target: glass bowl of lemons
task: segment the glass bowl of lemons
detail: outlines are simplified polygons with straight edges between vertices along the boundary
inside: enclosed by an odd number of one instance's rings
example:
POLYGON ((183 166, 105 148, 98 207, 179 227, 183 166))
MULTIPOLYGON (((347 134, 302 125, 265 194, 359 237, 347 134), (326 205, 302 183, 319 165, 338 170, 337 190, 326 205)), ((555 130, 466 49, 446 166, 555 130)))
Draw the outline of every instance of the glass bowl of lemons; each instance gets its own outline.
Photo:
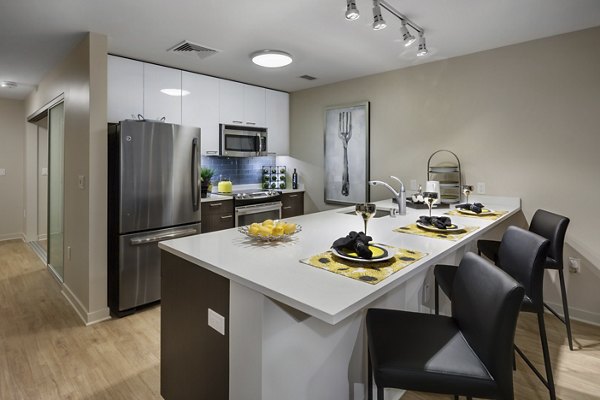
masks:
POLYGON ((243 226, 238 228, 239 232, 251 238, 266 241, 279 241, 289 239, 294 234, 302 230, 301 226, 298 224, 275 220, 268 219, 260 223, 254 223, 250 225, 243 226))

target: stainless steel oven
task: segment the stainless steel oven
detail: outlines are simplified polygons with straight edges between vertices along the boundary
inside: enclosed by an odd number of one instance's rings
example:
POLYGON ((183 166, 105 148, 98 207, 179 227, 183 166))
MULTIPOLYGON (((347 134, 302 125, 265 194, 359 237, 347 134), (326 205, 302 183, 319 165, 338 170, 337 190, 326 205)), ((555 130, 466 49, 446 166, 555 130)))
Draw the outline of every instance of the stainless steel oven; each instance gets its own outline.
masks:
POLYGON ((280 200, 276 202, 273 202, 240 206, 235 206, 235 226, 241 226, 248 225, 255 222, 259 223, 267 219, 281 219, 282 204, 280 200))
POLYGON ((268 147, 267 138, 267 128, 239 126, 220 124, 220 156, 237 157, 262 156, 266 156, 268 147))

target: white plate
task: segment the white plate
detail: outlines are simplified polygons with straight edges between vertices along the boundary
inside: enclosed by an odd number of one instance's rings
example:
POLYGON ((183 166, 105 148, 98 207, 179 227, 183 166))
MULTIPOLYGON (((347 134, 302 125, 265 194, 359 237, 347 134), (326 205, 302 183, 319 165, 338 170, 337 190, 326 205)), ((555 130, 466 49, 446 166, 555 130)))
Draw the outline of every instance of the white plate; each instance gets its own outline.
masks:
POLYGON ((370 244, 369 246, 377 247, 386 250, 388 255, 380 258, 372 259, 357 258, 346 255, 344 253, 338 252, 335 248, 331 248, 332 253, 338 257, 351 261, 362 263, 372 263, 386 261, 394 257, 395 253, 389 250, 382 246, 374 244, 370 244))
POLYGON ((488 215, 493 215, 497 213, 494 210, 483 208, 481 213, 477 213, 471 210, 457 208, 458 212, 467 215, 481 216, 488 215))
POLYGON ((463 226, 457 224, 453 224, 454 228, 441 229, 431 225, 426 225, 419 222, 417 222, 416 225, 421 228, 427 230, 439 233, 450 233, 459 232, 464 230, 463 226))

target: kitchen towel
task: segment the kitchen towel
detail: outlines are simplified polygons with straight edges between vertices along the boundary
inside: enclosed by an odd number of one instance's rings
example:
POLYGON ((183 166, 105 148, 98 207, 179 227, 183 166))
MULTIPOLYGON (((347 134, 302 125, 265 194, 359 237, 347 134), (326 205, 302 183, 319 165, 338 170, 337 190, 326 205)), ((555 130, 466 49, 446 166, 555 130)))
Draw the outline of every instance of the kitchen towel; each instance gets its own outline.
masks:
POLYGON ((366 263, 350 261, 336 257, 330 250, 313 256, 299 261, 303 263, 360 281, 375 285, 398 271, 428 255, 429 254, 413 250, 398 248, 391 246, 383 245, 390 252, 396 253, 390 260, 366 263))
POLYGON ((394 233, 395 232, 418 235, 431 238, 444 239, 446 240, 457 241, 466 235, 478 229, 478 226, 465 226, 462 231, 451 233, 446 233, 430 231, 420 228, 415 224, 411 224, 406 226, 394 229, 394 233))

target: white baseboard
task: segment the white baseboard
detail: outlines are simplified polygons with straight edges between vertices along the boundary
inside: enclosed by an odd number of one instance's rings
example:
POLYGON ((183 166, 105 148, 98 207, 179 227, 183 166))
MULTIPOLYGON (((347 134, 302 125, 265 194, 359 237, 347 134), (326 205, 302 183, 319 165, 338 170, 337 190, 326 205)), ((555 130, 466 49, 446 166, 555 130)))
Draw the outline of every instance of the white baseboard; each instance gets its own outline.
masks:
POLYGON ((62 292, 66 299, 67 299, 86 326, 88 326, 105 320, 110 319, 110 313, 108 307, 89 313, 81 302, 77 297, 70 289, 65 283, 62 287, 63 288, 62 292))
POLYGON ((7 234, 0 234, 0 241, 17 240, 19 239, 25 242, 26 240, 26 238, 24 234, 22 233, 11 233, 7 234))
POLYGON ((43 235, 38 235, 38 241, 39 241, 47 240, 47 234, 41 234, 43 235))
MULTIPOLYGON (((597 326, 600 326, 600 313, 593 312, 576 308, 569 306, 570 319, 589 324, 597 326)), ((546 302, 550 307, 560 315, 564 317, 562 304, 550 302, 546 302)), ((550 313, 547 309, 546 313, 550 313)))

